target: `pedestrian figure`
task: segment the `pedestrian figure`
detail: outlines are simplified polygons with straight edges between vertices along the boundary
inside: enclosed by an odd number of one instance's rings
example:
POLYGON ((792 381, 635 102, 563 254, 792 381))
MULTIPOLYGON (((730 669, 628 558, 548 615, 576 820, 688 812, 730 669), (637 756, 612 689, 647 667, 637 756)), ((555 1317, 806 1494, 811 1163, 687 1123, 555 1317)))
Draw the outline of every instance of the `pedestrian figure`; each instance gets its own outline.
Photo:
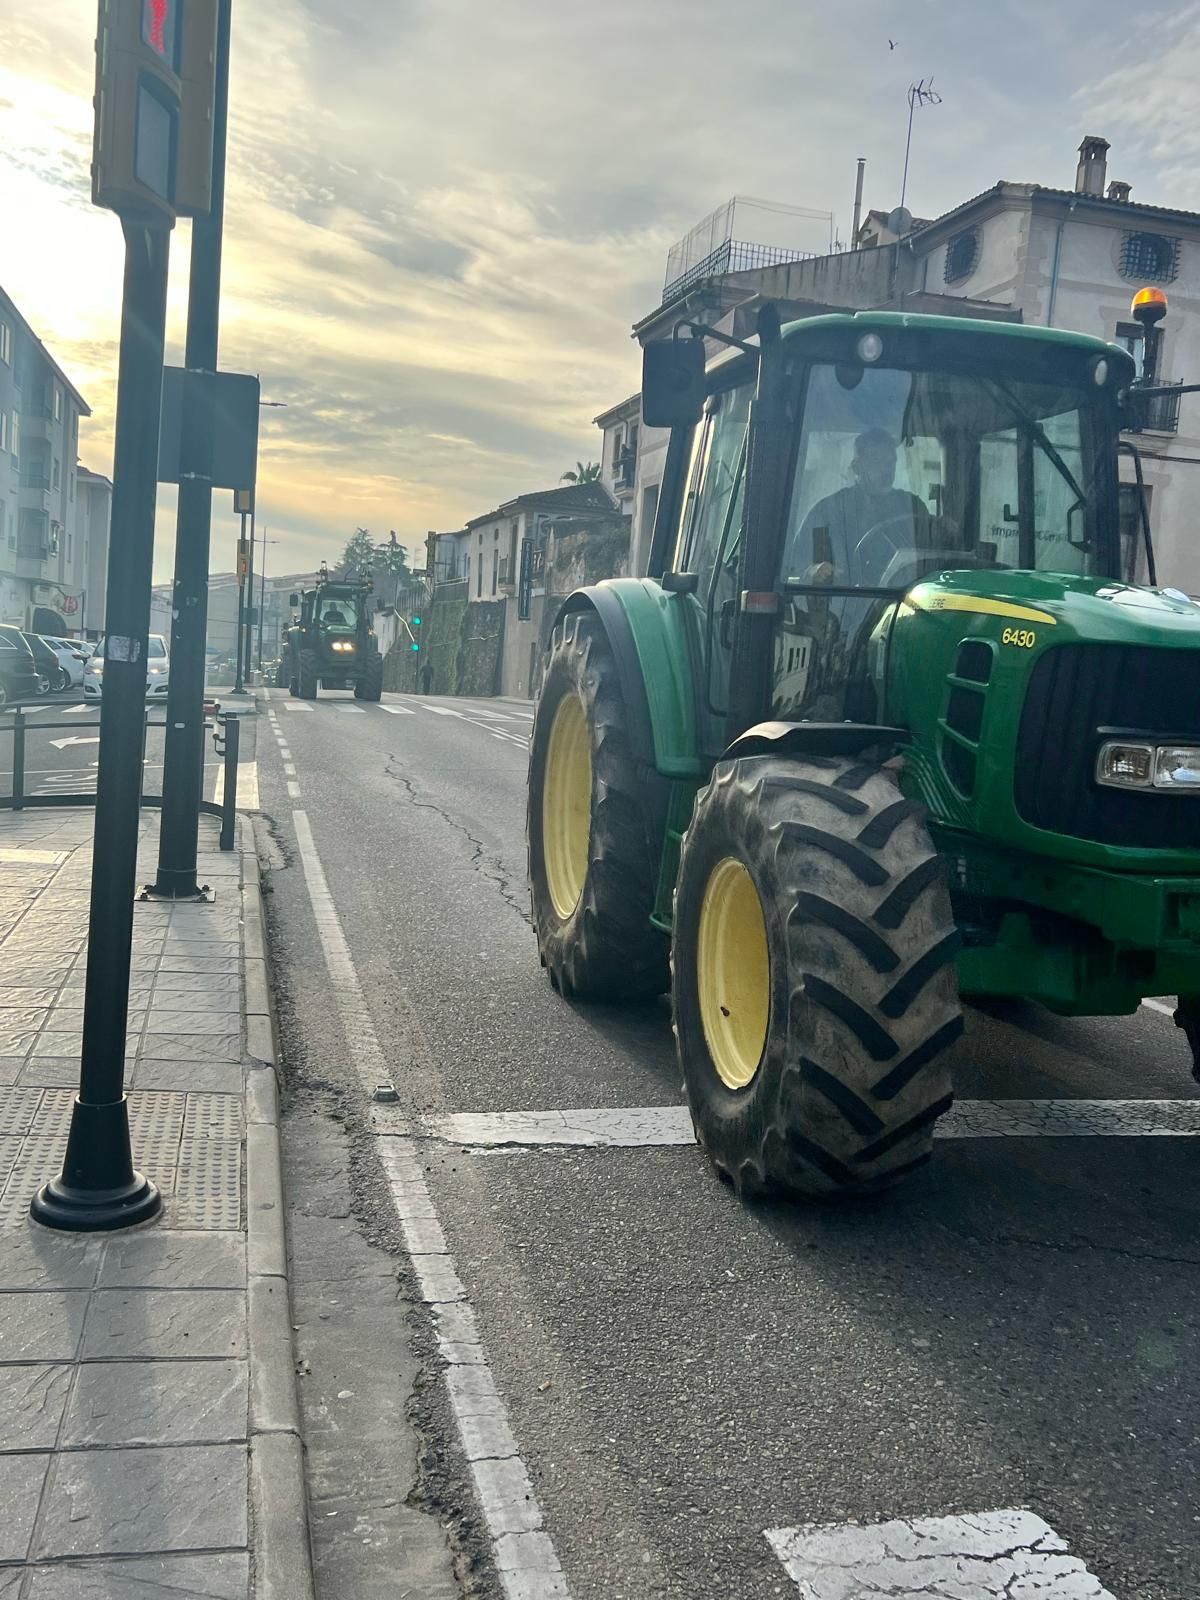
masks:
POLYGON ((426 695, 429 695, 433 676, 433 669, 431 664, 427 659, 421 667, 419 675, 422 692, 426 695))

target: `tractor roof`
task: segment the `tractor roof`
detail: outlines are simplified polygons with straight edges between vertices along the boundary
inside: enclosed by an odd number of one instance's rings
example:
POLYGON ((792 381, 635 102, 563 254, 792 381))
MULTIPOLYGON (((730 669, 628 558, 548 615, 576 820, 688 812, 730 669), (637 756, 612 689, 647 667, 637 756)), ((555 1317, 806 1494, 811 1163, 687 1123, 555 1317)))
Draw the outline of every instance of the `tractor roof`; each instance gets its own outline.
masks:
POLYGON ((882 334, 897 329, 956 335, 965 338, 996 338, 1057 344, 1093 354, 1112 356, 1116 347, 1097 337, 1069 330, 973 318, 877 311, 837 313, 796 320, 783 326, 782 335, 790 344, 835 328, 852 326, 863 331, 876 331, 882 334))

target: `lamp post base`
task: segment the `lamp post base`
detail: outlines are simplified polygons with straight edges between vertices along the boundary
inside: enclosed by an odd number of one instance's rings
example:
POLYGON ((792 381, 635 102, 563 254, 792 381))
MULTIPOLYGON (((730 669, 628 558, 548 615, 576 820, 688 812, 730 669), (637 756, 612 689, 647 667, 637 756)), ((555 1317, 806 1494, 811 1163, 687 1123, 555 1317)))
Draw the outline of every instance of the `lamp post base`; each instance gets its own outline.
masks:
POLYGON ((162 1208, 162 1195, 152 1182, 133 1168, 129 1135, 127 1102, 123 1096, 120 1101, 98 1106, 75 1100, 62 1174, 45 1184, 32 1199, 29 1215, 42 1225, 64 1231, 108 1231, 132 1226, 155 1217, 162 1208))

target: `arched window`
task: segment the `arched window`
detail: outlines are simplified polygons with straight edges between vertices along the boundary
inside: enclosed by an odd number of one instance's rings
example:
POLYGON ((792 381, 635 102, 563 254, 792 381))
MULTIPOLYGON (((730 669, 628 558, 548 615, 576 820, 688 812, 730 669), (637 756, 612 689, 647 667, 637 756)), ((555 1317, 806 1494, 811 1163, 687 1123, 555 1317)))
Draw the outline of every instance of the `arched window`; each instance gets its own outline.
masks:
POLYGON ((979 230, 973 227, 962 231, 951 238, 947 246, 944 267, 944 282, 951 283, 962 281, 971 275, 977 264, 979 252, 979 230))
POLYGON ((1123 238, 1120 270, 1126 278, 1140 282, 1171 282, 1177 277, 1179 265, 1179 240, 1149 232, 1127 232, 1123 238))

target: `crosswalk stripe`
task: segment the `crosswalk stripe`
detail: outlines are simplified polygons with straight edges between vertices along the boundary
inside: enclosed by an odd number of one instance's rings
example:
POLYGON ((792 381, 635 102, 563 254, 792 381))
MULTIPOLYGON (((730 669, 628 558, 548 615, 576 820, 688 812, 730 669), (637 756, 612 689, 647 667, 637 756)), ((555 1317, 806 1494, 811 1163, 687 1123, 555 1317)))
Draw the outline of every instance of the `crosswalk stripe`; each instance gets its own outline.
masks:
POLYGON ((423 704, 422 708, 434 714, 458 718, 461 718, 462 713, 455 709, 429 704, 423 704))
POLYGON ((283 710, 290 712, 311 712, 313 709, 312 705, 304 702, 294 701, 285 701, 283 704, 283 710))
MULTIPOLYGON (((937 1122, 937 1136, 944 1139, 1016 1137, 1200 1137, 1200 1098, 1177 1100, 960 1100, 937 1122)), ((625 1108, 442 1114, 429 1119, 429 1132, 447 1142, 476 1147, 520 1146, 663 1147, 692 1145, 695 1138, 687 1106, 667 1105, 625 1108)))
POLYGON ((346 705, 339 705, 334 708, 345 714, 366 714, 364 708, 356 706, 346 705))
POLYGON ((379 709, 387 713, 401 715, 410 715, 414 714, 410 707, 401 705, 380 703, 379 709))
POLYGON ((847 1524, 768 1530, 765 1536, 805 1600, 843 1600, 856 1595, 969 1595, 974 1600, 1003 1600, 1016 1594, 1036 1594, 1046 1600, 1115 1600, 1051 1527, 1029 1510, 1015 1509, 968 1515, 890 1521, 872 1525, 847 1524))

